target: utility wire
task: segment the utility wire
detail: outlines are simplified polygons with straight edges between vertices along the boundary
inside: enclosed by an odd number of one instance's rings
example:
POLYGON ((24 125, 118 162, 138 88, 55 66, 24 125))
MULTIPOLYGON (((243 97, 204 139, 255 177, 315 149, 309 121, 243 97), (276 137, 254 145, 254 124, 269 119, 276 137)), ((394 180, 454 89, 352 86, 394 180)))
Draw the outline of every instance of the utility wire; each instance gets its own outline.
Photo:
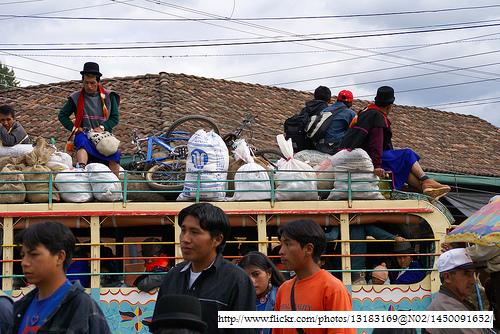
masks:
POLYGON ((366 70, 354 72, 350 72, 328 76, 318 77, 308 79, 283 82, 272 84, 274 86, 280 86, 297 83, 301 83, 320 80, 329 79, 348 76, 350 77, 354 75, 364 74, 377 72, 410 67, 415 67, 419 65, 435 65, 441 62, 468 58, 487 55, 498 53, 500 53, 500 49, 490 51, 459 56, 439 59, 428 61, 421 61, 416 63, 400 65, 396 66, 379 68, 370 70, 366 70))
POLYGON ((494 97, 478 99, 465 100, 453 102, 444 103, 429 105, 425 106, 428 108, 440 106, 451 105, 456 104, 460 104, 472 102, 484 101, 489 100, 496 99, 500 99, 500 96, 496 96, 498 97, 494 97))
POLYGON ((19 4, 26 3, 37 2, 46 1, 44 0, 23 0, 25 1, 20 1, 4 2, 0 3, 0 6, 5 5, 19 4))
MULTIPOLYGON (((487 5, 483 6, 462 7, 427 10, 404 11, 394 12, 364 13, 352 14, 330 15, 302 16, 290 16, 268 17, 251 17, 233 18, 229 17, 209 18, 177 18, 173 19, 159 18, 131 18, 109 17, 75 17, 32 15, 24 15, 4 14, 1 16, 19 18, 46 19, 71 20, 94 20, 117 21, 158 21, 162 22, 167 21, 179 21, 183 22, 188 21, 230 21, 234 20, 241 21, 266 21, 295 20, 326 19, 347 18, 372 17, 423 14, 470 10, 496 8, 500 7, 500 5, 487 5)), ((42 0, 33 0, 29 1, 19 1, 22 2, 27 2, 44 1, 42 0)))
POLYGON ((258 41, 246 42, 215 43, 193 44, 164 45, 142 46, 121 46, 99 47, 72 47, 50 48, 0 48, 5 51, 71 51, 98 50, 122 50, 145 49, 183 48, 207 47, 224 46, 256 45, 300 42, 317 41, 321 41, 345 39, 367 38, 389 36, 426 33, 462 30, 500 26, 500 22, 493 24, 487 24, 472 26, 434 29, 427 29, 411 31, 386 33, 342 36, 329 37, 307 38, 299 38, 284 40, 258 41))
MULTIPOLYGON (((445 27, 461 25, 468 25, 486 23, 499 22, 500 20, 496 19, 497 20, 490 20, 474 21, 453 23, 430 25, 394 28, 388 29, 376 29, 356 31, 346 32, 333 32, 321 33, 301 34, 270 36, 245 37, 235 38, 217 38, 205 39, 183 40, 150 41, 141 41, 103 42, 47 42, 25 43, 16 42, 4 43, 0 43, 0 45, 7 46, 76 46, 99 45, 122 45, 161 44, 186 43, 211 42, 218 41, 249 41, 267 39, 271 40, 292 37, 299 37, 326 36, 344 34, 356 34, 372 32, 384 32, 405 30, 431 28, 434 27, 445 27)), ((392 46, 392 48, 396 48, 396 46, 392 46)))
MULTIPOLYGON (((198 10, 194 10, 189 8, 177 5, 170 4, 159 0, 152 1, 150 0, 145 0, 151 3, 158 4, 169 7, 194 13, 211 17, 220 17, 220 16, 198 10)), ((288 35, 294 35, 287 31, 271 28, 264 26, 256 24, 245 22, 236 21, 238 24, 258 29, 280 33, 284 33, 288 35)), ((145 7, 124 3, 126 5, 140 8, 168 15, 179 17, 179 15, 172 14, 145 7)), ((345 44, 323 41, 323 43, 332 44, 338 46, 346 47, 345 44)), ((388 60, 380 60, 376 58, 372 58, 378 61, 384 61, 382 62, 387 63, 402 64, 397 62, 388 60)), ((222 27, 220 28, 235 30, 234 28, 230 28, 211 23, 207 23, 210 25, 213 26, 222 27)), ((373 51, 369 51, 374 57, 378 55, 384 55, 386 54, 373 51)), ((307 44, 296 42, 296 44, 309 46, 318 49, 326 49, 315 46, 311 46, 307 44)), ((473 76, 460 73, 453 73, 456 75, 478 78, 473 76)), ((495 34, 489 34, 481 36, 475 36, 478 37, 482 37, 494 35, 495 34)), ((262 36, 261 34, 257 34, 252 32, 246 32, 255 35, 262 36)), ((354 55, 354 54, 347 52, 340 52, 349 55, 354 55)), ((390 56, 398 58, 398 57, 403 58, 403 57, 392 55, 390 56)), ((466 38, 462 40, 464 40, 476 38, 474 37, 472 38, 466 38)), ((357 58, 364 57, 362 56, 357 56, 357 58)), ((243 31, 238 29, 235 31, 243 31)), ((123 2, 117 1, 121 3, 123 2)))
MULTIPOLYGON (((341 88, 345 87, 360 86, 369 84, 385 82, 409 79, 420 77, 440 74, 444 74, 452 72, 472 69, 476 68, 487 67, 496 65, 500 65, 500 62, 493 62, 495 63, 490 63, 471 66, 466 67, 462 67, 429 73, 402 76, 382 79, 375 80, 362 82, 358 82, 347 85, 328 86, 331 89, 341 88)), ((492 73, 492 75, 500 76, 500 74, 496 73, 492 73)))

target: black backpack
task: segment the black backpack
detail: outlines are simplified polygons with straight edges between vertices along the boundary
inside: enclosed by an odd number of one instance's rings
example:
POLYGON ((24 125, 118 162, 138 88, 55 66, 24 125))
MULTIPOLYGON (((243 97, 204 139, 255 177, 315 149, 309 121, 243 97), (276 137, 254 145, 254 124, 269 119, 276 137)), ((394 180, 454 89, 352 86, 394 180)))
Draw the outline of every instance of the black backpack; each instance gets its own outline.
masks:
POLYGON ((309 115, 305 112, 301 111, 301 113, 295 115, 287 119, 284 123, 284 130, 286 139, 292 139, 293 146, 294 152, 298 152, 302 150, 313 149, 314 147, 313 141, 309 139, 306 134, 306 126, 310 119, 309 115))
POLYGON ((297 114, 287 119, 284 124, 285 139, 292 139, 294 152, 298 152, 302 150, 310 149, 314 149, 314 144, 312 140, 307 137, 306 128, 312 116, 318 114, 329 105, 324 101, 318 100, 313 100, 306 103, 306 106, 297 114))

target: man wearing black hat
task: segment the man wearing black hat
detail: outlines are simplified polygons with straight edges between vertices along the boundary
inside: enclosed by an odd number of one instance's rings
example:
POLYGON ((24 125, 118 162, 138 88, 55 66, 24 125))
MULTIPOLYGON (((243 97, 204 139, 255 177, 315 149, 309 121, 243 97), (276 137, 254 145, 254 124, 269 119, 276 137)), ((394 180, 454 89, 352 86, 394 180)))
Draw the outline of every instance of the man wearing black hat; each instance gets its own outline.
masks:
POLYGON ((102 75, 99 70, 99 64, 92 62, 87 62, 80 73, 82 76, 82 89, 74 92, 69 96, 67 102, 60 111, 58 116, 59 120, 66 129, 71 132, 69 141, 73 140, 77 155, 77 167, 84 168, 90 158, 91 162, 97 162, 108 164, 111 170, 118 176, 119 170, 120 153, 119 151, 106 155, 97 149, 95 144, 88 137, 88 133, 102 133, 105 131, 111 133, 113 128, 119 123, 119 106, 120 98, 115 92, 104 89, 100 83, 100 79, 102 75), (74 123, 70 118, 71 114, 76 114, 74 123))
POLYGON ((393 87, 383 86, 378 88, 374 103, 369 105, 367 108, 361 111, 351 124, 349 129, 346 133, 340 147, 349 149, 362 148, 368 153, 373 162, 375 174, 382 178, 386 171, 391 171, 394 179, 394 188, 400 190, 406 182, 415 189, 436 200, 445 195, 450 191, 450 187, 446 185, 441 184, 427 176, 418 162, 420 158, 417 153, 408 148, 402 149, 393 149, 392 140, 391 122, 389 116, 392 110, 395 99, 393 87))

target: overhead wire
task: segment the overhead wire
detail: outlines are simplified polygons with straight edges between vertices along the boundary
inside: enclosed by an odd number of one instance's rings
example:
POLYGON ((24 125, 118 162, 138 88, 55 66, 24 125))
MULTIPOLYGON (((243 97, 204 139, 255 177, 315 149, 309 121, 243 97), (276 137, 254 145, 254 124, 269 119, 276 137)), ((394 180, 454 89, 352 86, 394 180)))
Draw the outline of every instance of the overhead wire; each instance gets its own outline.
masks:
POLYGON ((371 34, 365 34, 327 37, 305 38, 295 38, 283 40, 258 41, 240 42, 216 43, 188 44, 172 44, 168 45, 126 46, 80 47, 37 48, 0 48, 1 50, 8 51, 77 51, 100 50, 126 50, 149 49, 161 49, 184 48, 210 47, 227 46, 258 45, 265 45, 283 43, 321 41, 325 41, 343 39, 349 39, 366 38, 390 36, 436 32, 452 31, 500 26, 500 23, 495 23, 491 24, 487 24, 471 26, 430 29, 425 29, 412 31, 394 32, 371 34))
MULTIPOLYGON (((494 50, 485 52, 481 52, 465 55, 460 56, 450 57, 427 61, 422 61, 417 63, 400 65, 397 66, 385 67, 375 69, 344 73, 326 76, 292 81, 276 83, 271 85, 277 86, 281 86, 294 83, 301 83, 326 79, 330 79, 338 77, 352 76, 357 75, 385 71, 389 70, 405 68, 409 67, 413 67, 417 65, 430 64, 436 64, 442 62, 448 61, 468 58, 493 54, 500 53, 500 49, 494 50)), ((430 73, 436 73, 435 71, 430 73)))
MULTIPOLYGON (((483 42, 488 41, 499 40, 500 37, 496 38, 491 38, 468 40, 454 40, 446 42, 434 43, 427 43, 386 46, 360 47, 355 47, 339 49, 323 50, 293 51, 260 52, 246 53, 231 53, 209 54, 177 54, 155 55, 148 54, 148 55, 141 54, 134 55, 126 54, 128 55, 116 54, 112 55, 80 54, 59 54, 24 53, 21 55, 32 57, 74 58, 147 58, 184 58, 207 57, 231 57, 235 56, 240 57, 244 56, 281 55, 309 54, 320 53, 339 52, 346 51, 361 50, 365 51, 370 50, 396 49, 404 47, 427 47, 444 45, 442 43, 450 44, 483 42)), ((17 56, 17 54, 6 54, 6 56, 17 56)), ((406 65, 410 66, 413 64, 408 64, 406 65)), ((0 45, 6 45, 4 44, 0 43, 0 45)))
MULTIPOLYGON (((277 39, 291 37, 300 37, 323 36, 346 34, 352 34, 357 33, 397 31, 403 30, 420 29, 434 27, 438 27, 464 25, 483 23, 500 22, 499 18, 494 20, 471 21, 465 22, 451 23, 431 25, 404 27, 400 27, 388 29, 375 29, 356 31, 315 33, 307 34, 280 35, 276 36, 267 36, 223 38, 210 38, 202 39, 180 40, 150 41, 129 41, 83 42, 32 42, 28 43, 14 42, 0 42, 0 46, 64 46, 68 45, 72 46, 91 45, 125 45, 148 44, 160 44, 183 43, 209 42, 218 41, 240 41, 266 39, 277 39)), ((392 48, 396 48, 396 46, 391 46, 392 48)))
POLYGON ((500 99, 500 96, 496 96, 498 97, 494 97, 477 99, 464 100, 453 102, 444 103, 428 105, 425 107, 432 108, 430 107, 435 107, 445 105, 461 104, 464 103, 473 102, 484 101, 494 99, 500 99))
MULTIPOLYGON (((213 14, 177 5, 170 4, 163 1, 155 0, 156 1, 146 0, 151 3, 158 4, 199 14, 212 17, 220 17, 220 16, 213 14)), ((237 23, 255 28, 281 33, 285 33, 289 35, 293 35, 293 33, 260 25, 243 22, 237 22, 237 23)), ((148 10, 166 14, 167 15, 180 16, 153 9, 146 8, 148 10)), ((346 48, 345 44, 322 41, 325 43, 336 45, 340 45, 346 48)), ((368 51, 373 54, 373 58, 377 55, 384 55, 386 54, 373 51, 368 51)), ((473 76, 467 75, 460 73, 453 73, 453 74, 462 76, 478 78, 473 76)), ((380 61, 392 63, 401 64, 401 63, 396 62, 388 60, 380 60, 380 61)), ((346 52, 340 52, 349 55, 353 55, 352 53, 346 52)), ((231 79, 235 78, 234 76, 232 77, 228 77, 223 79, 231 79)), ((480 37, 488 36, 495 34, 487 34, 480 37)), ((398 57, 402 58, 404 57, 392 55, 392 57, 398 57)), ((300 45, 308 45, 303 43, 297 43, 300 45)), ((356 54, 357 58, 363 57, 356 54)), ((132 6, 137 6, 132 4, 126 4, 132 6)), ((309 47, 319 48, 320 47, 314 46, 309 47)), ((258 34, 253 33, 251 34, 262 36, 258 34)), ((229 29, 233 29, 225 27, 223 28, 229 29)), ((432 69, 425 68, 429 70, 434 70, 432 69)), ((145 8, 141 6, 139 7, 145 9, 145 8)), ((471 37, 466 39, 472 39, 471 37)), ((380 59, 372 58, 378 60, 380 59)))

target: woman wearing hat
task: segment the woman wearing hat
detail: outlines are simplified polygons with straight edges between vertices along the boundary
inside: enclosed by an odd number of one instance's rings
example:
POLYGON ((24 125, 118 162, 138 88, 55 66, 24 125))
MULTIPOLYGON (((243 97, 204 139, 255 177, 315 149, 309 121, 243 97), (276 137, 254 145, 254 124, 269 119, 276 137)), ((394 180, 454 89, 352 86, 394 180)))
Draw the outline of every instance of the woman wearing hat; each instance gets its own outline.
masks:
POLYGON ((411 284, 420 282, 426 275, 426 272, 423 270, 416 270, 418 269, 422 269, 422 267, 418 261, 414 260, 411 254, 416 253, 410 242, 407 241, 395 242, 394 253, 398 255, 396 259, 398 265, 401 271, 397 272, 390 272, 395 274, 391 279, 391 284, 411 284))
POLYGON ((392 137, 391 122, 388 116, 391 113, 395 99, 393 87, 383 86, 378 88, 374 103, 369 105, 365 110, 361 111, 351 124, 349 129, 346 133, 340 147, 349 149, 362 148, 367 152, 372 160, 375 170, 375 174, 382 178, 386 171, 391 171, 394 178, 394 188, 400 190, 406 183, 421 192, 437 200, 451 191, 449 186, 441 184, 427 176, 418 162, 420 158, 417 153, 408 148, 402 149, 394 149, 392 143, 392 137))
POLYGON ((81 72, 82 78, 82 89, 74 92, 69 96, 67 102, 60 111, 58 116, 59 120, 66 129, 71 132, 69 141, 73 140, 74 146, 77 153, 77 167, 83 168, 89 161, 107 164, 112 171, 118 176, 119 171, 120 153, 118 150, 117 140, 110 134, 119 121, 119 106, 120 98, 115 92, 104 89, 100 83, 100 78, 102 75, 99 70, 99 64, 92 62, 86 62, 81 72), (69 117, 75 113, 75 121, 73 122, 69 117), (95 140, 92 141, 89 137, 89 133, 95 140))

